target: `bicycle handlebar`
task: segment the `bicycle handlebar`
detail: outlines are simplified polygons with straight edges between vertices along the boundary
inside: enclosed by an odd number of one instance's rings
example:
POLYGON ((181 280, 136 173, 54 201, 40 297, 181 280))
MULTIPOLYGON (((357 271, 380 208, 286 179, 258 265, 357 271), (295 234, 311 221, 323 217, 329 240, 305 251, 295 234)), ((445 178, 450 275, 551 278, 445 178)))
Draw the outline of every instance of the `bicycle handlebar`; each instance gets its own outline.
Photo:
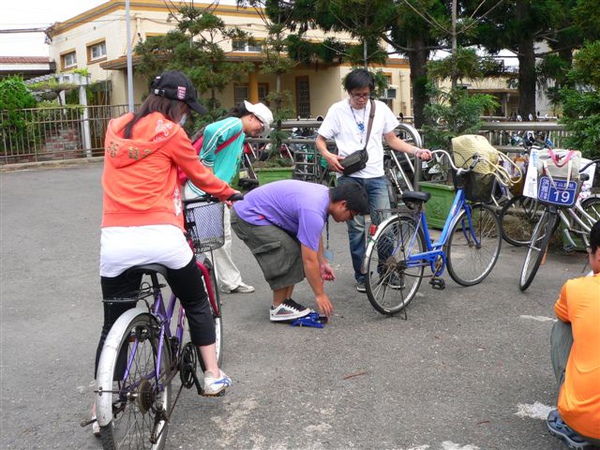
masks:
MULTIPOLYGON (((190 199, 183 200, 183 204, 185 205, 193 203, 205 202, 206 203, 217 203, 221 201, 216 197, 212 195, 206 193, 200 196, 190 199)), ((244 195, 238 192, 227 198, 227 201, 240 201, 244 199, 244 195)))
POLYGON ((487 159, 479 154, 475 154, 472 158, 474 162, 467 168, 460 168, 455 165, 450 154, 444 150, 440 149, 431 151, 432 154, 443 154, 447 158, 449 162, 451 167, 456 170, 458 175, 472 171, 479 162, 483 161, 487 161, 487 159))

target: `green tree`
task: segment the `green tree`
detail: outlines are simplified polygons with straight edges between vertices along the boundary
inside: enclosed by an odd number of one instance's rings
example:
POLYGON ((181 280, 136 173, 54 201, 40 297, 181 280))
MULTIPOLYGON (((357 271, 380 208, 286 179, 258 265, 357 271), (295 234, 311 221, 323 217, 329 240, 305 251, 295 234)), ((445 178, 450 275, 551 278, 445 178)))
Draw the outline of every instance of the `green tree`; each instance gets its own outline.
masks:
POLYGON ((430 102, 425 108, 424 112, 427 120, 423 128, 426 144, 432 148, 449 148, 450 139, 463 134, 475 134, 481 129, 481 116, 485 113, 494 110, 498 105, 493 96, 485 94, 471 94, 464 88, 455 83, 448 89, 441 89, 435 85, 434 80, 453 78, 457 81, 482 79, 494 63, 484 58, 479 58, 474 49, 457 48, 454 54, 440 61, 430 61, 429 66, 430 84, 428 85, 430 102))
POLYGON ((168 69, 179 70, 188 75, 200 94, 209 94, 208 107, 211 113, 202 121, 218 119, 224 113, 217 95, 234 81, 240 80, 248 72, 255 68, 249 63, 228 61, 222 42, 229 40, 247 42, 253 38, 237 27, 228 27, 221 18, 213 13, 218 4, 212 4, 205 8, 195 8, 192 3, 181 2, 170 14, 177 22, 176 27, 165 35, 151 37, 135 47, 135 54, 139 59, 135 68, 137 72, 146 76, 149 83, 156 74, 168 69))
MULTIPOLYGON (((524 117, 536 114, 536 84, 538 80, 536 69, 536 58, 543 56, 548 52, 536 53, 536 44, 556 38, 558 30, 562 29, 570 14, 569 1, 557 0, 505 0, 497 3, 497 6, 478 19, 480 23, 475 42, 483 46, 492 54, 497 54, 500 50, 507 49, 513 52, 517 55, 519 66, 517 81, 519 93, 519 113, 524 117)), ((465 0, 466 11, 475 11, 479 6, 479 0, 465 0)))
POLYGON ((572 134, 566 142, 569 147, 580 150, 586 158, 600 158, 600 67, 598 63, 600 59, 600 40, 586 44, 575 56, 573 68, 568 73, 569 86, 561 89, 561 98, 563 102, 563 116, 561 120, 572 134))

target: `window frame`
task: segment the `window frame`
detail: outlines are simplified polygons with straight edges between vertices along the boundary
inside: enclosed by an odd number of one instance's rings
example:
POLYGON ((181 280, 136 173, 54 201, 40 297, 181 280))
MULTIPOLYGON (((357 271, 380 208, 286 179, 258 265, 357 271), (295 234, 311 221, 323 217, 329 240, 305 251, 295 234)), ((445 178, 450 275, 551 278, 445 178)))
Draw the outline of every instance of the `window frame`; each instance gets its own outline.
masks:
POLYGON ((70 70, 76 68, 77 68, 77 53, 75 49, 73 49, 60 54, 60 56, 61 66, 62 70, 70 70), (67 64, 67 58, 71 57, 72 56, 74 60, 72 64, 67 64))
POLYGON ((86 48, 87 50, 87 55, 88 63, 95 63, 107 59, 107 53, 106 42, 103 38, 102 40, 97 41, 87 44, 86 48), (103 52, 101 55, 94 57, 93 55, 94 49, 101 46, 103 47, 103 52))

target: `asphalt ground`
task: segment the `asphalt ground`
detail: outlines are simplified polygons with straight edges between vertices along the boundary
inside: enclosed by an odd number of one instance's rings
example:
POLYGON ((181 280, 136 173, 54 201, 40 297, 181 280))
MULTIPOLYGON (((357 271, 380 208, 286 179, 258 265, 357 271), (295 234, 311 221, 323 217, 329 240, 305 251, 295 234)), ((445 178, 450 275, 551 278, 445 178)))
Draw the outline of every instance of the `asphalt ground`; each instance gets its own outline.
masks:
MULTIPOLYGON (((560 442, 547 432, 544 418, 557 397, 549 354, 549 335, 553 321, 553 304, 564 281, 580 274, 586 260, 585 254, 551 254, 526 293, 518 291, 518 278, 525 251, 505 245, 492 275, 477 287, 461 288, 446 275, 447 287, 442 291, 432 290, 425 281, 408 309, 408 318, 380 316, 354 287, 345 224, 331 224, 331 237, 337 280, 326 287, 336 309, 332 320, 322 329, 275 324, 269 322, 270 291, 249 251, 235 238, 233 249, 245 282, 256 286, 256 293, 224 295, 224 369, 235 383, 223 399, 200 398, 193 390, 183 390, 174 412, 167 442, 167 449, 355 449, 452 450, 507 449, 549 450, 562 448, 560 442)), ((101 207, 101 163, 47 169, 38 167, 0 174, 1 282, 1 377, 0 420, 2 449, 101 449, 100 441, 78 423, 90 417, 93 386, 93 361, 102 318, 98 266, 101 207)), ((306 281, 297 288, 295 300, 314 308, 315 304, 306 281)))

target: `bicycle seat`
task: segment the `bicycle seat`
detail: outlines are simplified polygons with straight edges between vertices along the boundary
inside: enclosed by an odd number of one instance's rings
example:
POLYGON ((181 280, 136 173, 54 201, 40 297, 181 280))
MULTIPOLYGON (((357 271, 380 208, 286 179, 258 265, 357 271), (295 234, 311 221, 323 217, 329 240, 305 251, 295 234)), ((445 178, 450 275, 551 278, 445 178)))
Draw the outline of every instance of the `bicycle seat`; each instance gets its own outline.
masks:
POLYGON ((402 199, 404 203, 413 202, 413 203, 417 202, 421 202, 425 203, 426 202, 430 199, 431 195, 431 193, 427 192, 413 191, 409 191, 402 194, 402 199))
POLYGON ((126 274, 136 274, 140 273, 140 272, 144 274, 157 273, 161 274, 163 277, 167 278, 167 267, 163 265, 159 264, 147 264, 143 265, 133 266, 125 271, 126 274))

